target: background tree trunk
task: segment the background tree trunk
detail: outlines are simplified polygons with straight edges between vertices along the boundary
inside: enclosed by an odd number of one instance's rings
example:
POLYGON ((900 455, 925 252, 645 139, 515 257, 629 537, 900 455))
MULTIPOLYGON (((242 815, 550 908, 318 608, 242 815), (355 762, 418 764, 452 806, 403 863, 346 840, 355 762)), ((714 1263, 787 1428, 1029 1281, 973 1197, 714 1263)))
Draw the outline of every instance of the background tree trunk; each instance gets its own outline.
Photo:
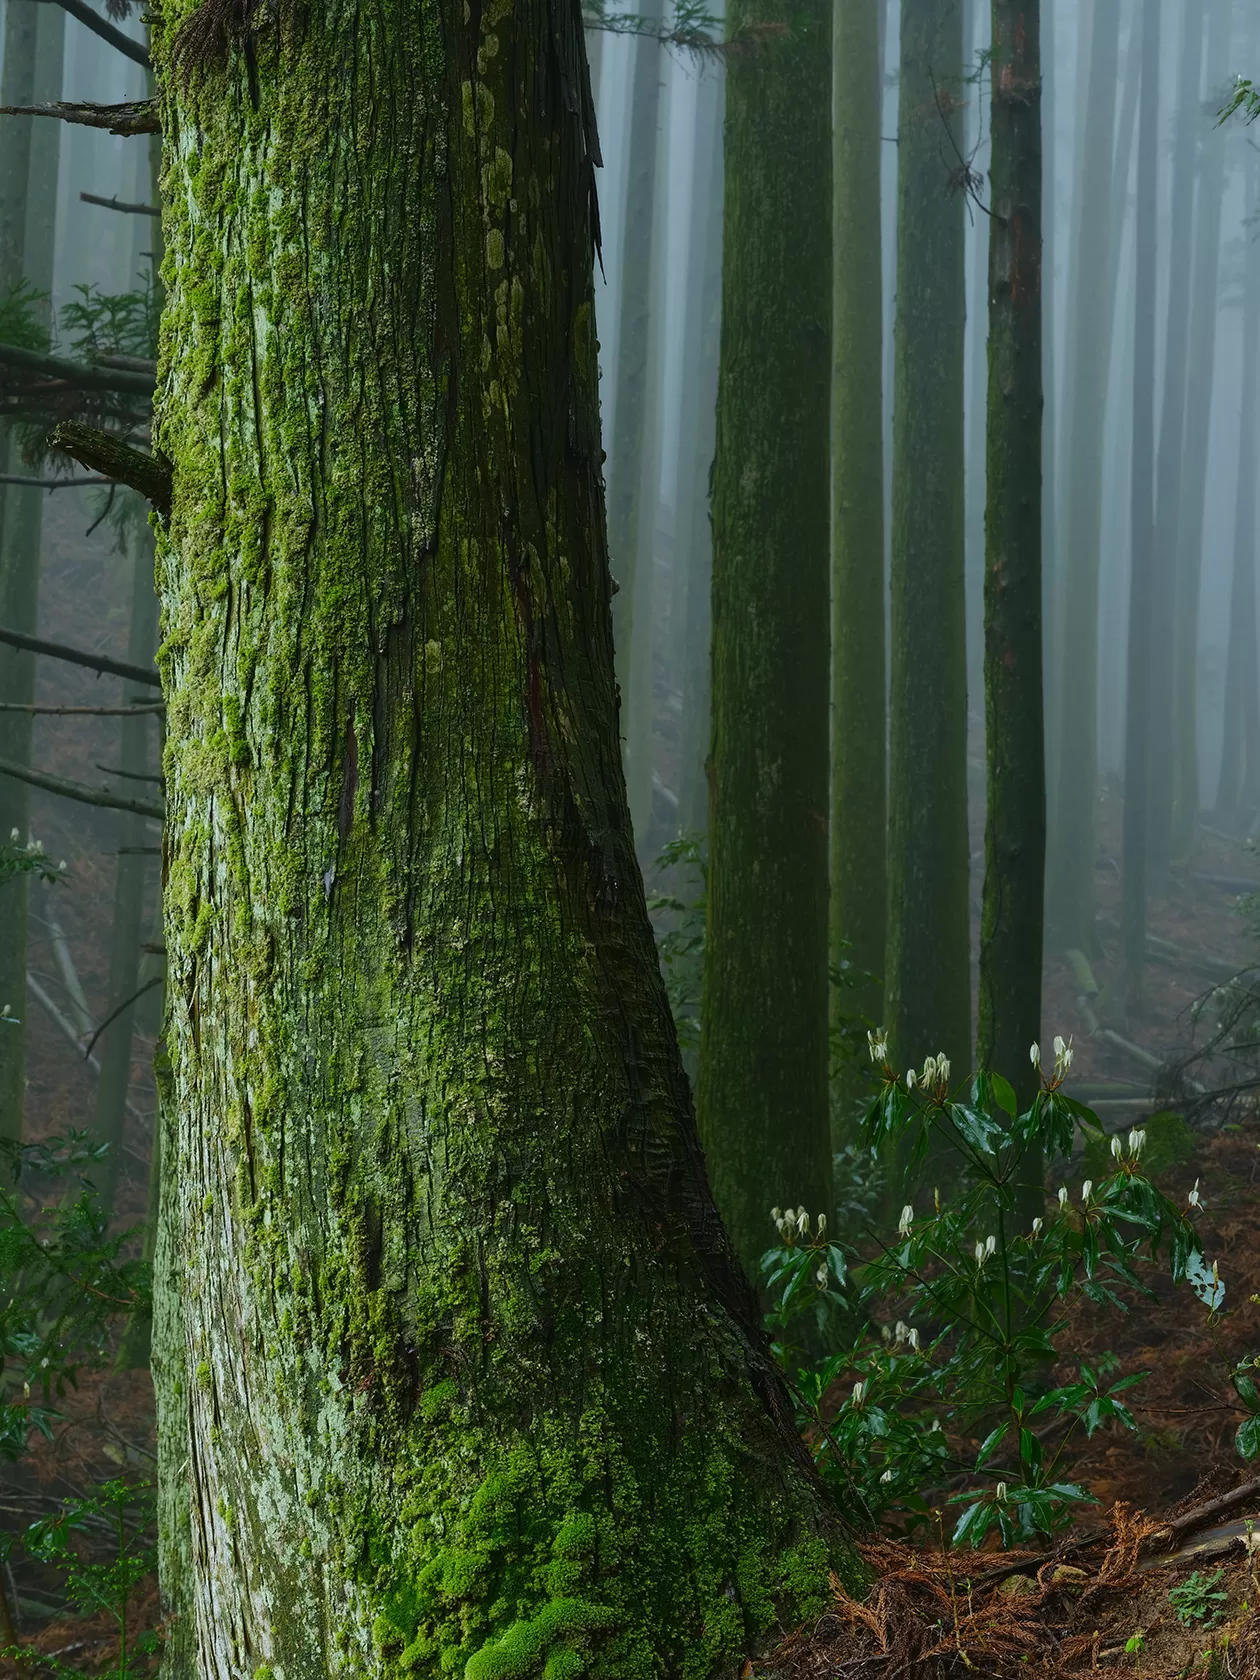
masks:
MULTIPOLYGON (((5 162, 0 178, 0 295, 10 294, 25 279, 43 298, 34 311, 46 326, 51 324, 50 302, 61 124, 0 116, 0 136, 5 162)), ((20 104, 61 98, 65 14, 59 7, 15 0, 6 9, 3 76, 0 80, 0 104, 20 104)), ((4 937, 0 942, 0 1001, 7 1001, 24 1025, 0 1033, 0 1136, 20 1137, 24 1102, 28 881, 20 878, 6 892, 4 937)), ((0 485, 0 624, 33 635, 38 611, 42 501, 40 490, 0 485)), ((34 697, 35 657, 3 646, 0 650, 0 701, 30 705, 34 697)), ((29 787, 25 782, 0 775, 0 836, 16 830, 24 842, 29 836, 29 787)), ((29 766, 33 724, 30 713, 0 713, 0 758, 29 766)), ((12 426, 0 421, 0 471, 25 472, 12 426)))
POLYGON ((829 446, 831 298, 831 0, 772 6, 741 0, 728 13, 732 37, 745 25, 789 22, 792 32, 727 61, 722 311, 713 507, 713 625, 710 856, 699 1084, 699 1124, 718 1205, 750 1272, 773 1236, 768 1209, 775 1202, 831 1210, 828 1094, 827 874, 829 629, 829 446))
MULTIPOLYGON (((646 835, 651 813, 652 684, 651 679, 652 598, 657 445, 653 366, 660 325, 655 255, 658 200, 657 181, 663 49, 652 33, 635 40, 627 149, 629 158, 620 283, 615 422, 608 471, 607 519, 611 561, 619 589, 614 604, 614 629, 627 779, 633 819, 641 841, 646 835)), ((640 16, 658 32, 663 18, 662 0, 647 0, 640 16)))
POLYGON ((1160 767, 1148 780, 1146 820, 1150 869, 1157 884, 1163 881, 1170 858, 1175 727, 1173 671, 1176 651, 1180 522, 1186 461, 1186 404, 1189 370, 1191 267, 1194 242, 1196 165, 1200 122, 1200 88, 1204 46, 1203 0, 1182 0, 1182 27, 1178 60, 1178 100, 1172 168, 1171 227, 1160 427, 1154 486, 1155 502, 1153 545, 1147 583, 1150 594, 1150 666, 1165 673, 1159 682, 1151 682, 1149 694, 1149 762, 1160 767))
POLYGON ((1010 1079, 1022 1107, 1031 1101, 1039 1082, 1027 1051, 1040 1037, 1045 820, 1042 684, 1042 422, 1041 145, 1039 0, 992 0, 992 143, 989 287, 989 351, 985 605, 986 829, 979 981, 978 1064, 1010 1079))
POLYGON ((745 1283, 711 1202, 636 862, 618 747, 592 307, 590 92, 577 7, 530 0, 510 12, 332 2, 185 78, 170 64, 177 10, 160 21, 169 292, 157 438, 174 463, 174 508, 159 553, 168 713, 166 910, 174 1144, 163 1182, 164 1253, 180 1255, 191 1528, 191 1592, 202 1674, 234 1679, 402 1668, 465 1674, 707 1672, 734 1664, 775 1618, 815 1614, 827 1597, 826 1520, 745 1283))
POLYGON ((892 534, 888 928, 885 1013, 893 1054, 903 1066, 943 1049, 960 1071, 971 1057, 963 498, 964 197, 959 188, 962 95, 962 0, 903 0, 901 18, 892 534))
POLYGON ((1197 745, 1200 602, 1203 534, 1216 355, 1221 230, 1227 136, 1215 120, 1214 111, 1224 102, 1228 91, 1232 0, 1207 0, 1206 86, 1198 104, 1195 137, 1198 160, 1198 184, 1193 241, 1194 262, 1189 324, 1188 386, 1176 555, 1173 720, 1171 775, 1172 822, 1170 848, 1173 858, 1185 859, 1193 842, 1200 809, 1199 764, 1197 745))
POLYGON ((1123 847, 1122 931, 1127 1008, 1133 1013, 1140 1007, 1146 943, 1152 610, 1152 576, 1155 538, 1154 435, 1153 431, 1157 236, 1157 174, 1159 131, 1160 8, 1148 6, 1140 11, 1141 75, 1137 177, 1131 509, 1131 555, 1127 659, 1123 847))
MULTIPOLYGON (((835 290, 832 403, 832 615, 831 968, 836 972, 847 966, 875 977, 856 988, 832 986, 832 1024, 856 1013, 882 1021, 886 905, 885 858, 887 844, 884 499, 882 375, 883 368, 880 137, 882 83, 877 0, 854 0, 836 7, 834 53, 834 216, 835 290)), ((841 1120, 859 1105, 867 1091, 866 1080, 842 1067, 836 1073, 833 1113, 841 1120)))
POLYGON ((1249 796, 1260 790, 1260 689, 1257 678, 1256 583, 1255 573, 1256 471, 1260 377, 1260 241, 1256 237, 1257 218, 1260 214, 1260 154, 1249 148, 1245 163, 1244 268, 1241 397, 1238 431, 1239 452, 1234 521, 1234 546, 1224 703, 1224 734, 1216 804, 1217 821, 1230 830, 1251 810, 1249 796))

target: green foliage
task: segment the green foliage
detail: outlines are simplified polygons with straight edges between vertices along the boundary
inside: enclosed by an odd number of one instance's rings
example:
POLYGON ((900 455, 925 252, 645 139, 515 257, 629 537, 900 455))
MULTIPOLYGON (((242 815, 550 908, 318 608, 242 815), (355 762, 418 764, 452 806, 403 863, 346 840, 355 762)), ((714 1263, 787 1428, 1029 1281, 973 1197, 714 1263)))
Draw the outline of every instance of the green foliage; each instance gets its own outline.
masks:
POLYGON ((696 51, 716 51, 721 49, 724 33, 721 18, 699 0, 674 0, 667 21, 652 19, 636 12, 609 6, 606 0, 583 0, 583 21, 586 28, 610 33, 655 38, 663 44, 684 47, 696 51))
POLYGON ((148 359, 156 357, 162 291, 153 285, 151 272, 141 276, 141 284, 137 289, 119 294, 106 294, 93 284, 78 284, 73 289, 77 296, 62 307, 59 320, 59 336, 77 358, 90 361, 105 356, 125 355, 148 359))
POLYGON ((1218 124, 1223 123, 1241 112, 1245 122, 1252 123, 1260 116, 1260 91, 1251 79, 1239 77, 1228 100, 1218 113, 1218 124))
POLYGON ((1186 1626, 1199 1625, 1206 1629, 1216 1626, 1223 1617, 1228 1594, 1221 1586, 1224 1574, 1223 1568, 1218 1567, 1208 1575, 1195 1570, 1186 1581, 1168 1591, 1168 1601, 1176 1611, 1179 1621, 1186 1626))
POLYGON ((22 876, 32 876, 49 884, 61 878, 66 866, 64 862, 55 865, 47 858, 41 842, 32 838, 24 844, 19 843, 18 831, 13 829, 7 842, 0 842, 0 885, 22 876))
POLYGON ((12 290, 0 297, 0 342, 47 353, 50 346, 50 336, 47 321, 48 296, 23 279, 12 290))
POLYGON ((25 1218, 17 1182, 24 1173, 62 1178, 101 1158, 107 1146, 91 1142, 85 1134, 73 1130, 65 1137, 27 1146, 0 1139, 0 1166, 7 1168, 8 1183, 0 1183, 0 1458, 15 1460, 23 1452, 31 1426, 49 1436, 55 1401, 83 1368, 104 1358, 112 1326, 149 1301, 149 1267, 141 1260, 120 1258, 130 1232, 111 1236, 92 1187, 85 1183, 76 1199, 62 1197, 25 1218))
MULTIPOLYGON (((125 1680, 136 1671, 136 1655, 149 1655, 156 1647, 156 1638, 149 1634, 129 1643, 127 1606, 136 1586, 156 1569, 155 1490, 150 1483, 132 1484, 117 1479, 101 1485, 85 1497, 65 1500, 56 1512, 31 1523, 17 1541, 30 1557, 63 1571, 67 1598, 80 1615, 91 1616, 103 1610, 113 1617, 118 1627, 118 1659, 101 1680, 125 1680), (95 1561, 85 1542, 89 1534, 109 1533, 111 1555, 104 1561, 95 1561)), ((4 1654, 40 1670, 50 1669, 58 1675, 76 1675, 79 1671, 43 1654, 12 1647, 4 1654)))
POLYGON ((822 1475, 861 1497, 873 1521, 893 1510, 912 1523, 928 1518, 930 1491, 963 1477, 968 1485, 947 1500, 959 1506, 953 1543, 979 1545, 995 1527, 1006 1546, 1053 1533, 1091 1496, 1066 1475, 1072 1441, 1107 1424, 1136 1427, 1124 1395, 1141 1377, 1113 1378, 1115 1359, 1080 1365, 1075 1379, 1055 1386, 1048 1379, 1074 1299, 1125 1312, 1122 1290, 1153 1298, 1137 1269, 1165 1252, 1175 1282, 1188 1282, 1213 1313, 1225 1293, 1215 1266, 1206 1265, 1191 1216, 1158 1191, 1144 1171, 1145 1131, 1106 1140, 1097 1117, 1062 1091, 1072 1047, 1056 1039, 1056 1066, 1022 1114, 1007 1080, 982 1073, 955 1092, 944 1056, 901 1078, 887 1065, 887 1045, 873 1032, 870 1052, 881 1073, 881 1087, 866 1116, 866 1143, 879 1152, 907 1146, 914 1160, 954 1158, 957 1192, 925 1214, 906 1204, 894 1235, 871 1229, 865 1253, 830 1236, 823 1218, 813 1233, 805 1210, 773 1213, 781 1241, 762 1260, 777 1350, 787 1366, 800 1361, 790 1327, 807 1316, 817 1325, 861 1321, 857 1335, 814 1366, 795 1369, 795 1386, 822 1475), (1015 1224, 1022 1160, 1031 1151, 1066 1157, 1078 1126, 1104 1147, 1111 1171, 1097 1183, 1086 1178, 1075 1206, 1066 1186, 1028 1232, 1015 1224), (842 1380, 853 1385, 837 1411, 832 1398, 842 1380))
MULTIPOLYGON (((1196 1145, 1193 1131, 1181 1115, 1168 1111, 1162 1111, 1143 1120, 1142 1126, 1146 1136, 1142 1157, 1145 1176, 1157 1182, 1167 1173, 1184 1165, 1193 1158, 1196 1145)), ((1092 1177, 1101 1177, 1109 1170, 1112 1134, 1092 1133, 1087 1134, 1084 1161, 1086 1173, 1092 1177)))

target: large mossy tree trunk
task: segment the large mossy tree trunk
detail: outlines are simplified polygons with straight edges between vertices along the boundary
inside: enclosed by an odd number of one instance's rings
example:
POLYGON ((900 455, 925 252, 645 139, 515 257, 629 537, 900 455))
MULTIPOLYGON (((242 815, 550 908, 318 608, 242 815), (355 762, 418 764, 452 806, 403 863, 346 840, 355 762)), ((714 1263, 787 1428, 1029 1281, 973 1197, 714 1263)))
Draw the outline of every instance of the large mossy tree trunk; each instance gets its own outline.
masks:
POLYGON ((888 913, 885 1016, 893 1054, 903 1066, 944 1050, 958 1071, 970 1063, 969 863, 967 818, 963 464, 964 198, 957 176, 961 146, 963 26, 961 0, 903 0, 901 15, 892 529, 888 913))
POLYGON ((1156 322, 1160 37, 1160 7, 1150 5, 1141 10, 1139 33, 1141 60, 1135 235, 1136 256, 1130 542, 1131 546, 1127 649, 1123 827, 1122 935, 1126 1007, 1135 1014, 1141 1008, 1146 947, 1151 692, 1154 667, 1151 644, 1153 620, 1152 575, 1155 564, 1155 514, 1154 375, 1156 322))
MULTIPOLYGON (((0 167, 0 296, 9 296, 25 280, 38 296, 32 312, 42 327, 49 328, 60 137, 58 122, 37 124, 24 117, 0 117, 3 163, 0 167)), ((61 98, 65 16, 59 7, 15 0, 6 8, 3 75, 0 79, 0 104, 24 104, 61 98)), ((0 624, 32 635, 37 627, 43 494, 37 489, 0 485, 0 624)), ((24 1024, 26 1012, 28 881, 20 878, 7 889, 0 952, 0 994, 24 1024)), ((14 1138, 21 1135, 25 1088, 24 1025, 0 1033, 0 1136, 14 1138)), ((35 694, 35 656, 4 646, 0 650, 0 702, 29 706, 35 694)), ((16 830, 23 843, 28 837, 30 786, 17 778, 0 776, 0 836, 16 830)), ((0 756, 16 764, 30 765, 33 730, 31 713, 0 713, 0 756)), ((0 422, 0 471, 26 472, 12 425, 0 422)))
POLYGON ((770 1204, 802 1204, 813 1214, 831 1209, 831 1171, 828 1096, 829 455, 831 296, 831 0, 738 0, 728 9, 728 35, 740 42, 727 61, 722 305, 713 501, 712 666, 708 904, 699 1073, 699 1121, 715 1195, 740 1256, 751 1272, 773 1236, 770 1204))
MULTIPOLYGON (((1046 928, 1054 945, 1091 951, 1093 946, 1095 821, 1097 770, 1098 621, 1102 517, 1104 436, 1121 225, 1115 219, 1116 196, 1113 185, 1119 52, 1120 5, 1104 1, 1093 6, 1076 185, 1078 214, 1072 249, 1064 443, 1062 461, 1065 507, 1062 575, 1057 595, 1058 714, 1049 841, 1046 928)), ((1127 193, 1127 168, 1121 192, 1127 193)))
POLYGON ((992 0, 991 151, 985 613, 986 818, 979 975, 978 1064, 1011 1080, 1022 1108, 1032 1100, 1039 1082, 1027 1051, 1040 1037, 1045 820, 1042 672, 1042 450, 1041 79, 1038 0, 992 0))
MULTIPOLYGON (((165 9, 157 33, 165 143, 166 288, 155 436, 174 464, 174 510, 159 545, 167 735, 166 913, 173 1147, 163 1169, 162 1276, 179 1256, 179 1304, 154 1328, 164 1382, 184 1381, 192 1602, 201 1675, 288 1680, 311 1674, 704 1675, 735 1663, 781 1615, 792 1621, 826 1597, 828 1518, 708 1187, 636 863, 618 744, 592 309, 593 133, 579 8, 562 0, 507 6, 335 0, 270 26, 220 62, 173 63, 181 8, 165 9)), ((194 53, 224 12, 208 10, 182 36, 194 53)))
MULTIPOLYGON (((832 404, 832 761, 830 911, 832 977, 850 968, 872 979, 831 989, 832 1029, 854 1014, 882 1020, 886 916, 885 858, 887 845, 882 282, 880 157, 882 84, 878 0, 852 0, 836 7, 834 50, 834 207, 835 293, 832 404)), ((845 1121, 867 1090, 866 1082, 843 1064, 835 1072, 836 1143, 844 1142, 845 1121)))

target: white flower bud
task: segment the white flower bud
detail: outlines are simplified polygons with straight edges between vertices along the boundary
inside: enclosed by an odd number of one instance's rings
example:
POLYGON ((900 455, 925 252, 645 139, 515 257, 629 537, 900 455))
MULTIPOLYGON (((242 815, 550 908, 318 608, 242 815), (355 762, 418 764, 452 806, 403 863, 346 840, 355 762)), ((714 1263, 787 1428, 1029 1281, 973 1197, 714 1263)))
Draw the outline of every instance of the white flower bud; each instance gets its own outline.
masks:
POLYGON ((864 1399, 866 1384, 862 1381, 856 1381, 853 1388, 852 1400, 855 1405, 860 1405, 864 1399))
POLYGON ((1030 1046, 1029 1055, 1030 1062, 1033 1066, 1039 1068, 1041 1063, 1041 1052, 1039 1044, 1035 1042, 1030 1046))
POLYGON ((827 1228, 827 1218, 824 1212, 818 1216, 817 1225, 817 1234, 820 1239, 824 1236, 827 1228))
POLYGON ((1004 1505, 1008 1502, 1007 1483, 1004 1481, 999 1481, 996 1486, 995 1493, 995 1502, 999 1505, 1004 1505))
POLYGON ((828 1269, 825 1263, 819 1265, 815 1274, 817 1286, 821 1291, 827 1287, 828 1277, 828 1269))
POLYGON ((916 1082, 916 1074, 914 1068, 909 1068, 906 1074, 906 1084, 908 1090, 913 1090, 916 1082))
POLYGON ((937 1056, 937 1078, 943 1084, 947 1084, 949 1080, 951 1065, 947 1057, 942 1053, 937 1056))
POLYGON ((986 1257, 992 1256, 996 1249, 996 1237, 990 1234, 985 1241, 985 1249, 986 1257))
POLYGON ((1140 1155, 1146 1140, 1146 1130, 1134 1128, 1129 1133, 1129 1148, 1135 1158, 1140 1155))
POLYGON ((908 1332, 908 1340, 910 1348, 913 1352, 918 1353, 920 1348, 920 1336, 919 1331, 915 1328, 911 1327, 908 1332))
POLYGON ((902 1209, 898 1227, 899 1234, 903 1236, 910 1234, 914 1218, 914 1212, 912 1204, 905 1204, 902 1209))
POLYGON ((1043 1221, 1041 1217, 1035 1217, 1032 1223, 1032 1235, 1035 1239, 1039 1235, 1043 1227, 1043 1221))
POLYGON ((984 1241, 979 1241, 975 1244, 974 1255, 976 1262, 979 1267, 983 1267, 986 1257, 986 1247, 984 1241))
POLYGON ((1118 1160, 1123 1156, 1124 1151, 1122 1142, 1119 1136, 1115 1134, 1111 1141, 1111 1153, 1113 1157, 1118 1160))
POLYGON ((886 1470, 880 1477, 881 1484, 888 1484, 894 1481, 894 1474, 892 1470, 886 1470))
POLYGON ((1094 1182, 1090 1179, 1086 1179, 1083 1184, 1082 1189, 1082 1201, 1087 1202, 1092 1192, 1094 1182))
POLYGON ((1193 1208, 1198 1209, 1202 1209, 1202 1204, 1200 1196, 1199 1187, 1200 1180, 1196 1179, 1193 1189, 1189 1192, 1188 1199, 1188 1205, 1193 1208))
POLYGON ((19 831, 17 827, 13 827, 10 832, 10 843, 17 844, 19 840, 19 831))
POLYGON ((1058 1192, 1058 1200, 1061 1208, 1065 1208, 1069 1199, 1069 1194, 1066 1186, 1061 1186, 1058 1192))
POLYGON ((810 1223, 809 1214, 802 1209, 798 1214, 798 1228, 801 1235, 804 1236, 809 1234, 810 1223))

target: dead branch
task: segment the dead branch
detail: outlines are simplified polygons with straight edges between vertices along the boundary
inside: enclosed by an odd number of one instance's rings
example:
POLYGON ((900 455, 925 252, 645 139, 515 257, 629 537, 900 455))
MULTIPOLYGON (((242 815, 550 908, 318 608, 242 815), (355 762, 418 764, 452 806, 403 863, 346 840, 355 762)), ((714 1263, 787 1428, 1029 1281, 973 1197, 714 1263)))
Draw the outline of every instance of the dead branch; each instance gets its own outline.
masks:
POLYGON ((114 809, 160 821, 164 820, 164 810, 161 805, 148 801, 128 798, 103 789, 99 790, 4 759, 0 759, 0 774, 9 776, 60 796, 102 808, 114 809))
POLYGON ((21 106, 0 106, 0 114, 43 116, 87 126, 108 129, 111 134, 127 136, 161 133, 157 100, 153 99, 106 105, 89 102, 52 102, 21 106))
POLYGON ((83 0, 52 0, 71 16, 126 57, 147 69, 151 68, 150 56, 143 44, 130 37, 107 20, 101 17, 83 0))
POLYGON ((59 450, 78 462, 136 490, 164 517, 169 515, 171 506, 172 476, 170 465, 160 456, 149 455, 134 449, 109 433, 69 420, 55 427, 49 438, 50 448, 59 450))
POLYGON ((0 641, 24 651, 42 655, 151 686, 160 687, 161 680, 156 670, 135 665, 32 636, 0 626, 0 641))

